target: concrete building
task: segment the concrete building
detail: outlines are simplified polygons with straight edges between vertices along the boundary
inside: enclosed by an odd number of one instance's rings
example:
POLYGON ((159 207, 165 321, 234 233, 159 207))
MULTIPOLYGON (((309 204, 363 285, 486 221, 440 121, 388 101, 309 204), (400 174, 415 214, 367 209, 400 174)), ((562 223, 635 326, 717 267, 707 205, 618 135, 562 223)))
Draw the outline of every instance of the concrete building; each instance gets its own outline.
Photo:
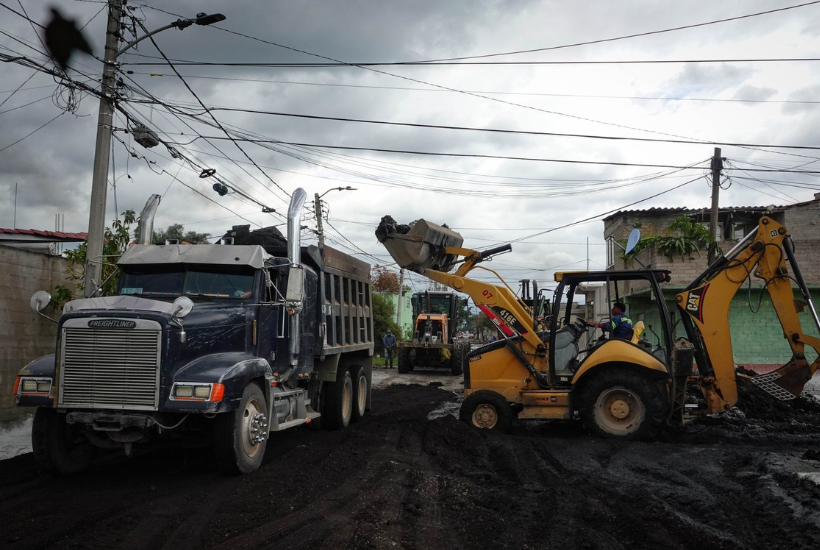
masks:
MULTIPOLYGON (((760 217, 765 214, 786 226, 795 243, 795 254, 809 288, 816 299, 820 296, 820 193, 813 200, 788 206, 721 208, 719 215, 718 241, 722 250, 727 251, 748 233, 755 230, 760 217)), ((782 365, 790 356, 789 346, 783 339, 783 333, 770 300, 760 280, 753 277, 746 281, 733 300, 730 311, 730 316, 735 362, 762 370, 782 365)), ((607 270, 638 269, 639 265, 625 259, 616 241, 624 243, 633 228, 640 227, 642 237, 674 234, 669 227, 678 216, 687 216, 700 223, 708 225, 709 209, 695 210, 681 207, 618 211, 604 219, 604 235, 607 242, 607 270)), ((670 270, 672 281, 663 285, 664 299, 675 323, 678 317, 674 297, 678 293, 707 268, 707 251, 669 258, 652 248, 639 252, 635 257, 649 268, 670 270)), ((658 327, 659 319, 647 283, 632 282, 619 285, 618 293, 628 307, 628 314, 634 321, 643 320, 646 325, 658 327)), ((607 315, 606 288, 601 288, 594 297, 596 315, 607 315)), ((803 330, 817 336, 817 331, 808 311, 800 313, 803 330)), ((679 322, 676 329, 677 336, 685 336, 683 326, 679 322)), ((614 301, 615 289, 611 284, 610 295, 614 301)), ((645 336, 654 341, 654 337, 648 329, 645 336)))
MULTIPOLYGON (((413 327, 412 310, 411 300, 412 292, 405 289, 402 294, 401 307, 402 307, 401 316, 401 326, 404 333, 402 337, 408 333, 408 331, 412 332, 413 327)), ((394 293, 379 293, 383 296, 391 300, 396 316, 397 316, 395 320, 398 322, 399 304, 398 294, 394 293)))
MULTIPOLYGON (((38 290, 52 291, 57 284, 67 284, 66 277, 67 261, 54 253, 53 243, 78 242, 85 240, 86 233, 65 233, 34 230, 0 229, 0 305, 0 424, 22 418, 32 411, 16 409, 13 391, 17 371, 29 362, 39 356, 55 352, 56 325, 32 311, 29 306, 30 297, 38 290)), ((50 307, 44 312, 55 319, 61 314, 50 307)))

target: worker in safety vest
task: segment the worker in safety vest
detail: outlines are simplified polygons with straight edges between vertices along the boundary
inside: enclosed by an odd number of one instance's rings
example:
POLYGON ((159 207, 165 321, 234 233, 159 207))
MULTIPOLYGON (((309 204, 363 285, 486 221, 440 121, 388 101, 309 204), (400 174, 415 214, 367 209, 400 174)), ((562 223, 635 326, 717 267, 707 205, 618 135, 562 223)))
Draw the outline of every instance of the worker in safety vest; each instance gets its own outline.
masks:
POLYGON ((620 301, 613 304, 611 312, 612 316, 610 320, 599 323, 586 322, 588 326, 600 328, 607 332, 611 332, 612 337, 622 339, 631 339, 633 334, 633 325, 632 320, 625 315, 626 305, 620 301))

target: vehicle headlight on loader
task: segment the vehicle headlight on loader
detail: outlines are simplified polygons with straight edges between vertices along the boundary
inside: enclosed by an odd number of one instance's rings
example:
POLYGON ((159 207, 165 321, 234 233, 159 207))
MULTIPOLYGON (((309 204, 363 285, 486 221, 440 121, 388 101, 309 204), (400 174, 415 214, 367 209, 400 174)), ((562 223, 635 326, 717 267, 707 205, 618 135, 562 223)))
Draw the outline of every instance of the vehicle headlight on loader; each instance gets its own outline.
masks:
POLYGON ((177 382, 172 386, 171 397, 172 400, 205 401, 216 402, 221 401, 224 394, 224 385, 217 383, 197 383, 177 382))
POLYGON ((52 379, 45 377, 18 377, 15 387, 14 394, 19 395, 29 394, 42 395, 46 395, 50 392, 52 385, 52 379))

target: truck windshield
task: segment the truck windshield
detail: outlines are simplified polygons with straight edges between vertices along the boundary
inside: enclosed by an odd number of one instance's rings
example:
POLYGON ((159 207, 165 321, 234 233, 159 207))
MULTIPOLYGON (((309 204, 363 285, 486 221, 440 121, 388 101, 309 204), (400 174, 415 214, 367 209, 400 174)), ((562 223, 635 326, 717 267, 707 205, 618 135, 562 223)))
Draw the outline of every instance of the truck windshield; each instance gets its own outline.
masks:
POLYGON ((122 268, 120 295, 137 295, 149 297, 176 297, 181 295, 247 299, 252 295, 254 276, 254 269, 245 267, 221 266, 187 266, 178 264, 169 266, 152 265, 148 266, 122 268))

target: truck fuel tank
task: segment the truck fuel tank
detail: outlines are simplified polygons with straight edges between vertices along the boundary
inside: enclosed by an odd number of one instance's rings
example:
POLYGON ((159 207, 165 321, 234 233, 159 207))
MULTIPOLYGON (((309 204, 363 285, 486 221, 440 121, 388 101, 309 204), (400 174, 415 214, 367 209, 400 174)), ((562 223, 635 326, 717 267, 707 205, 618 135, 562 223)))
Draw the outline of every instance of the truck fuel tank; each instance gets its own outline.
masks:
POLYGON ((417 272, 424 269, 432 269, 446 272, 452 269, 456 256, 445 252, 446 247, 461 247, 463 243, 463 237, 458 233, 451 230, 446 226, 439 225, 420 219, 408 225, 399 224, 390 216, 384 216, 376 230, 377 239, 382 243, 399 266, 417 272))

